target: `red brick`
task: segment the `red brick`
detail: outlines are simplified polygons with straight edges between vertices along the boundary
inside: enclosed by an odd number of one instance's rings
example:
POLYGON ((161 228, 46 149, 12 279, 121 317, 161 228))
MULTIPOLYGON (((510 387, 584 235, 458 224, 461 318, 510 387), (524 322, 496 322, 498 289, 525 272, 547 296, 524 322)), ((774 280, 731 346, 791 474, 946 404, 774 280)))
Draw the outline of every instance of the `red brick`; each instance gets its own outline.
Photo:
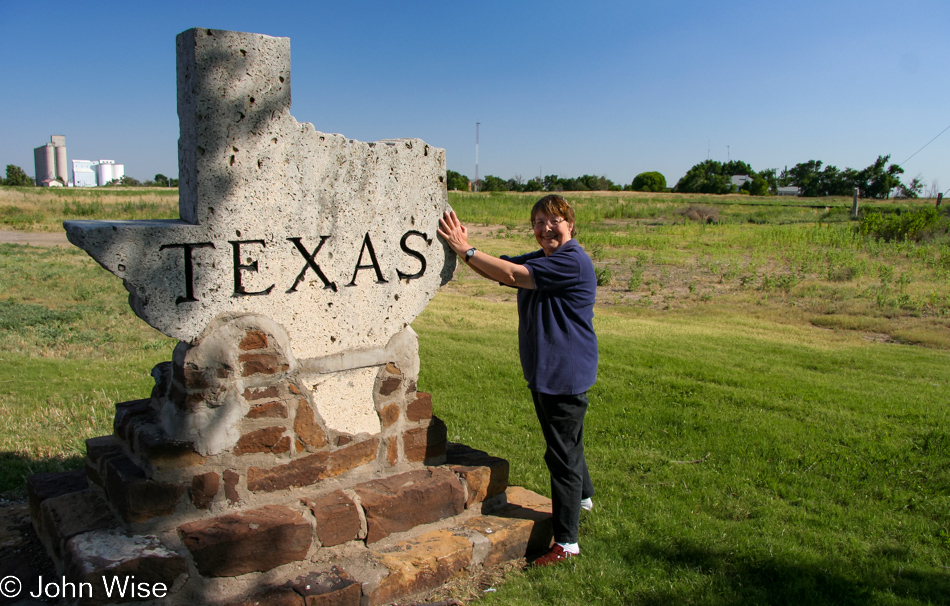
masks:
POLYGON ((387 406, 380 411, 378 413, 382 429, 386 429, 394 424, 398 421, 400 413, 400 406, 394 403, 387 406))
POLYGON ((268 505, 258 509, 184 524, 177 528, 183 543, 191 553, 197 568, 202 575, 216 577, 230 577, 256 571, 263 572, 278 566, 303 559, 312 544, 312 528, 299 512, 283 506, 268 505))
POLYGON ((462 485, 453 472, 442 468, 432 468, 403 473, 357 485, 354 489, 361 499, 367 522, 367 543, 373 543, 393 533, 408 530, 419 525, 433 522, 457 515, 464 510, 464 495, 462 485))
POLYGON ((407 407, 406 413, 408 421, 415 422, 431 419, 433 413, 432 404, 432 399, 431 394, 424 392, 416 392, 416 397, 407 407))
POLYGON ((288 413, 286 405, 280 401, 268 401, 252 405, 246 417, 251 419, 262 418, 288 418, 288 413))
POLYGON ((361 524, 358 506, 342 491, 336 491, 327 495, 311 499, 303 499, 302 501, 311 511, 316 521, 316 535, 323 547, 335 546, 358 538, 361 524))
POLYGON ((238 455, 242 455, 254 453, 267 453, 278 454, 286 452, 290 449, 290 437, 284 436, 285 428, 281 426, 273 426, 253 431, 241 436, 233 450, 234 454, 238 455))
POLYGON ((387 441, 387 460, 390 466, 395 467, 399 462, 399 436, 391 436, 387 441))
POLYGON ((489 567, 525 557, 527 552, 534 524, 530 519, 508 518, 492 516, 477 516, 465 522, 459 529, 474 531, 486 538, 491 546, 484 560, 480 563, 485 567, 489 567))
POLYGON ((223 473, 225 496, 230 504, 234 505, 240 502, 240 496, 237 490, 237 485, 240 479, 240 475, 236 472, 227 468, 223 473))
POLYGON ((239 356, 238 360, 242 365, 242 376, 247 377, 257 374, 263 374, 270 375, 285 371, 290 367, 286 364, 281 362, 275 354, 243 354, 239 356))
POLYGON ((379 439, 374 437, 342 448, 331 453, 324 451, 297 458, 289 463, 268 468, 250 467, 247 473, 247 485, 249 490, 269 492, 293 487, 310 485, 322 480, 339 475, 376 459, 379 446, 379 439))
POLYGON ((412 429, 405 432, 403 436, 405 458, 411 462, 422 462, 433 463, 439 461, 445 455, 447 442, 447 426, 439 419, 434 416, 428 426, 412 429))
POLYGON ((297 436, 305 446, 310 447, 308 450, 322 448, 328 444, 326 433, 321 426, 317 423, 314 412, 312 408, 306 399, 300 398, 297 405, 297 409, 294 422, 294 430, 297 436))
POLYGON ((88 489, 88 483, 85 471, 79 470, 75 471, 42 473, 27 477, 27 488, 31 517, 34 525, 39 533, 42 527, 41 516, 41 505, 45 500, 62 495, 82 491, 88 489))
POLYGON ((383 380, 378 392, 383 396, 388 396, 398 390, 402 383, 402 379, 399 377, 390 377, 383 380))
POLYGON ((279 397, 279 391, 276 385, 265 388, 253 389, 249 388, 244 391, 242 395, 247 401, 275 398, 279 397))
POLYGON ((153 517, 168 515, 173 513, 180 498, 185 491, 185 486, 169 483, 154 481, 146 478, 144 472, 127 457, 121 455, 110 458, 105 465, 105 489, 110 502, 126 522, 143 522, 153 517))
POLYGON ((288 584, 306 599, 306 606, 360 606, 362 594, 361 584, 355 580, 343 570, 333 565, 329 570, 311 572, 305 576, 300 576, 288 584))
POLYGON ((212 501, 219 491, 220 483, 220 477, 215 472, 209 472, 193 476, 191 487, 189 491, 191 500, 195 507, 201 509, 209 509, 212 501))
POLYGON ((248 330, 245 335, 239 343, 238 347, 243 351, 248 351, 252 350, 263 349, 268 346, 268 339, 266 334, 260 331, 254 330, 248 330))

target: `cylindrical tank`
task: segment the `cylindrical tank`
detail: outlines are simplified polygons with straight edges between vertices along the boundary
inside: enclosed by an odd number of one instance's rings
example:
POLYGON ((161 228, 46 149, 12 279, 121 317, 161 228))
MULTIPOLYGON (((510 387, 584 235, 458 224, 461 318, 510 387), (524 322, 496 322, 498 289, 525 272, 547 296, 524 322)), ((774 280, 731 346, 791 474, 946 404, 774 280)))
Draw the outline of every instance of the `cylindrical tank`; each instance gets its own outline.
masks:
POLYGON ((124 164, 114 164, 112 169, 113 173, 113 179, 121 179, 125 176, 124 173, 124 164))
POLYGON ((43 149, 43 162, 42 175, 37 175, 37 181, 46 180, 50 180, 55 178, 55 149, 51 144, 47 144, 43 149))
POLYGON ((68 180, 67 153, 65 146, 55 146, 55 174, 65 185, 68 180))
POLYGON ((114 179, 113 178, 112 164, 103 164, 101 163, 96 166, 97 182, 99 186, 104 186, 114 179))

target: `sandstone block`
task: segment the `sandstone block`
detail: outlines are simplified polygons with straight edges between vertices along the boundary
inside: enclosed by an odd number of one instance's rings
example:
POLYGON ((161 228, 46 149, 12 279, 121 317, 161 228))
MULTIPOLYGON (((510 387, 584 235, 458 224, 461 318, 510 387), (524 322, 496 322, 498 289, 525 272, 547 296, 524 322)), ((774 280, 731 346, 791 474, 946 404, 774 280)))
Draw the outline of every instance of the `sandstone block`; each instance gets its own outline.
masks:
POLYGON ((478 563, 487 567, 525 557, 527 552, 535 522, 528 519, 497 517, 499 516, 478 516, 465 522, 459 529, 475 532, 487 539, 490 545, 488 552, 484 560, 478 563))
POLYGON ((177 528, 183 543, 191 553, 199 572, 205 576, 222 577, 236 576, 255 571, 263 572, 278 566, 305 558, 312 541, 312 528, 299 512, 283 506, 268 505, 258 509, 184 524, 177 528))
POLYGON ((502 517, 528 520, 533 523, 529 540, 528 553, 540 553, 547 550, 550 546, 553 538, 552 515, 552 507, 550 499, 519 486, 511 486, 505 492, 508 505, 493 514, 502 517))
POLYGON ((489 455, 483 451, 477 450, 462 444, 448 443, 445 464, 466 481, 468 491, 466 503, 467 507, 502 493, 508 487, 509 465, 507 460, 489 455))
POLYGON ((444 459, 447 442, 447 427, 439 418, 433 417, 428 426, 411 429, 405 432, 403 437, 405 457, 409 462, 425 462, 429 464, 440 464, 444 459))
POLYGON ((269 587, 269 588, 256 592, 242 600, 227 603, 225 606, 305 606, 304 597, 291 588, 287 587, 269 587))
POLYGON ((379 439, 374 437, 331 452, 319 452, 295 459, 289 463, 268 468, 250 467, 247 473, 247 486, 249 490, 268 492, 301 486, 306 486, 325 479, 339 475, 375 460, 379 446, 379 439))
POLYGON ((407 407, 406 413, 408 421, 415 422, 431 419, 433 413, 432 402, 432 398, 431 394, 424 392, 416 392, 416 397, 407 407))
POLYGON ((406 531, 419 525, 433 522, 457 515, 464 510, 464 494, 461 484, 455 474, 446 469, 432 468, 403 473, 357 485, 354 489, 361 499, 367 522, 367 543, 374 543, 395 532, 406 531))
POLYGON ((118 527, 118 523, 111 511, 89 488, 78 492, 67 493, 44 500, 40 507, 44 534, 41 538, 56 558, 61 558, 63 546, 68 539, 79 534, 93 530, 118 527))
POLYGON ((374 558, 390 572, 368 595, 368 602, 371 606, 387 604, 399 598, 435 588, 451 578, 461 574, 472 563, 472 544, 468 539, 449 530, 441 530, 423 534, 413 539, 399 543, 382 552, 374 552, 374 558))
POLYGON ((27 478, 27 489, 29 501, 31 518, 38 533, 42 535, 42 526, 41 505, 45 500, 65 494, 82 491, 88 489, 88 483, 85 471, 78 470, 65 472, 54 472, 35 474, 27 478))
POLYGON ((359 508, 343 491, 336 491, 325 496, 301 500, 310 510, 316 521, 316 535, 323 547, 331 547, 358 538, 361 527, 361 522, 359 508))

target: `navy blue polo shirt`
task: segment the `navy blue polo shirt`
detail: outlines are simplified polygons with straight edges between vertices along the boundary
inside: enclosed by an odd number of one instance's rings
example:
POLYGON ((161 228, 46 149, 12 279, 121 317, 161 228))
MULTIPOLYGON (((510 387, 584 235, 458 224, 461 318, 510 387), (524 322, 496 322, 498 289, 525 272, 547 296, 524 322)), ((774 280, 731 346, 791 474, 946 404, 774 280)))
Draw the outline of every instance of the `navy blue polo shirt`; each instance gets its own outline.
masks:
POLYGON ((530 389, 543 393, 559 395, 572 395, 586 392, 596 381, 598 358, 597 340, 592 324, 597 282, 592 261, 575 239, 570 239, 547 258, 541 250, 511 258, 505 256, 501 258, 526 267, 533 277, 535 289, 518 288, 517 301, 519 316, 519 350, 524 377, 530 389))

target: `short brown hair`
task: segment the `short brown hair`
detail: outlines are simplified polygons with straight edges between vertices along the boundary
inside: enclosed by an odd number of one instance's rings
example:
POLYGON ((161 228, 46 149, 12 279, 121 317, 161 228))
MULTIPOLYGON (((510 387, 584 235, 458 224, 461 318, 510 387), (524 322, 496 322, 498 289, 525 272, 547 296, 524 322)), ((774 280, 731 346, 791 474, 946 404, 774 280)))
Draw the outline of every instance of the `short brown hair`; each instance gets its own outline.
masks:
POLYGON ((538 213, 543 213, 550 216, 552 215, 561 217, 572 224, 571 237, 576 236, 576 222, 574 210, 570 204, 564 197, 555 194, 551 194, 539 199, 532 208, 530 217, 532 226, 538 213))

